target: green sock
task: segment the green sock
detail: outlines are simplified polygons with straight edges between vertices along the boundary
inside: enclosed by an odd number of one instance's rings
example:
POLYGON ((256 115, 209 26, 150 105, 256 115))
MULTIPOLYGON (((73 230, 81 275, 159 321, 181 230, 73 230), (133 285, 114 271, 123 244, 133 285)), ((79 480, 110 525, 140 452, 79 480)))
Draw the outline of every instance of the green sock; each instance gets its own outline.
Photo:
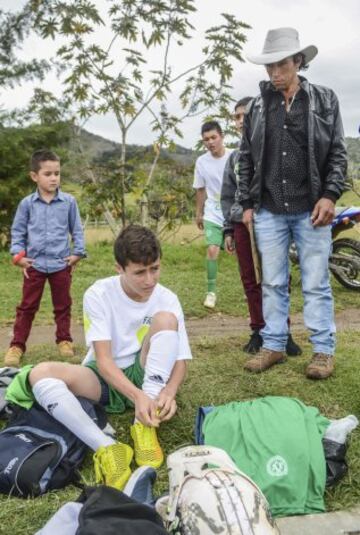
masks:
POLYGON ((207 259, 206 263, 207 271, 207 276, 208 292, 212 292, 216 293, 216 282, 218 265, 217 260, 213 260, 207 259))

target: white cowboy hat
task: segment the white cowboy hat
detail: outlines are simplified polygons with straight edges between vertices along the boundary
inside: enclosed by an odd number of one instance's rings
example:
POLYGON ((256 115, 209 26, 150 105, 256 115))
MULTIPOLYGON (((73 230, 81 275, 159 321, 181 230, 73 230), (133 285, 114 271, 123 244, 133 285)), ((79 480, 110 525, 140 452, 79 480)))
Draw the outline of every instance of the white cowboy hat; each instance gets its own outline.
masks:
POLYGON ((262 54, 258 55, 247 55, 247 59, 254 64, 264 65, 278 62, 286 58, 294 55, 298 53, 304 54, 305 60, 305 65, 311 61, 318 53, 318 49, 313 44, 306 47, 300 47, 299 35, 296 29, 288 27, 269 30, 264 43, 262 54))

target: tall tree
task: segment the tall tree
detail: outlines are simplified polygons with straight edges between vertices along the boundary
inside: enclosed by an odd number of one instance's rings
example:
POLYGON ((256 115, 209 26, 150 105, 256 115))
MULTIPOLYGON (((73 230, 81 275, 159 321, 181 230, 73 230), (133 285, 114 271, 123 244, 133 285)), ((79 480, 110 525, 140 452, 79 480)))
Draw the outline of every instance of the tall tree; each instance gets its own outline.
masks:
POLYGON ((14 13, 6 11, 0 9, 0 87, 12 87, 16 84, 24 80, 37 79, 43 79, 46 73, 50 70, 50 65, 48 61, 34 58, 29 61, 23 61, 17 57, 19 49, 24 40, 32 30, 33 14, 33 9, 29 6, 18 13, 14 13))
MULTIPOLYGON (((142 203, 146 209, 151 184, 160 148, 171 144, 174 135, 181 136, 181 123, 188 117, 203 114, 210 110, 216 110, 221 114, 225 112, 231 100, 229 92, 234 63, 242 61, 242 47, 246 38, 244 32, 249 26, 232 15, 223 13, 219 26, 208 28, 203 37, 203 46, 195 62, 189 54, 187 65, 178 71, 176 57, 180 48, 190 44, 196 31, 190 21, 196 9, 194 0, 107 0, 108 10, 101 12, 96 4, 86 0, 33 0, 27 3, 25 10, 32 13, 33 30, 45 38, 66 41, 57 48, 57 58, 63 67, 63 80, 65 94, 77 105, 79 116, 85 118, 98 114, 113 113, 119 128, 120 151, 119 160, 119 186, 121 193, 121 221, 126 222, 126 147, 128 136, 136 121, 149 121, 144 112, 149 112, 151 119, 148 128, 157 134, 153 164, 144 185, 142 203), (176 97, 182 108, 181 113, 169 113, 167 102, 171 94, 176 97), (97 31, 106 31, 107 42, 104 46, 97 37, 97 31)), ((145 223, 148 211, 144 208, 143 215, 145 223)))

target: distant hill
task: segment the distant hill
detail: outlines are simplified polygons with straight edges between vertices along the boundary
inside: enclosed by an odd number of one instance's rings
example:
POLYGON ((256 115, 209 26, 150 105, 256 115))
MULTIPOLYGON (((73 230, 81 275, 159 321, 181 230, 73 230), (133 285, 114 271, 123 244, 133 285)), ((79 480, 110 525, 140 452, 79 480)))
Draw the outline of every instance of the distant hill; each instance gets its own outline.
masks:
POLYGON ((116 150, 120 145, 112 141, 95 134, 91 133, 84 129, 82 129, 80 134, 81 142, 84 151, 88 154, 90 159, 100 157, 104 152, 108 152, 116 150))
MULTIPOLYGON (((119 150, 120 144, 89 132, 83 128, 81 135, 82 143, 85 151, 89 154, 90 158, 98 159, 105 155, 109 157, 119 150)), ((177 145, 174 152, 170 152, 166 150, 163 151, 163 157, 172 159, 185 165, 192 165, 199 153, 190 149, 177 145)), ((356 167, 360 165, 360 138, 347 137, 346 142, 348 151, 349 159, 352 165, 356 167)), ((131 145, 127 146, 128 155, 140 155, 145 151, 152 150, 152 146, 131 145)))
MULTIPOLYGON (((88 154, 90 159, 95 159, 108 158, 120 151, 120 144, 92 133, 82 128, 80 136, 84 151, 88 154)), ((172 159, 184 165, 192 165, 198 155, 198 152, 183 147, 177 144, 174 151, 162 150, 162 157, 172 159)), ((128 156, 140 155, 143 153, 152 149, 151 145, 147 146, 135 145, 127 145, 127 150, 128 156)))

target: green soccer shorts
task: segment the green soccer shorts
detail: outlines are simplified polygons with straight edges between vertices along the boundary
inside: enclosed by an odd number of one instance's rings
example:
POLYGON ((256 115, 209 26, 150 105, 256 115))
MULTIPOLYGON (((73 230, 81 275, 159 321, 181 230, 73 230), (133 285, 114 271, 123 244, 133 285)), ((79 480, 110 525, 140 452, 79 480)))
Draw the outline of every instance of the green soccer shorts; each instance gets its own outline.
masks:
MULTIPOLYGON (((125 396, 106 383, 106 382, 100 375, 97 366, 96 361, 92 361, 85 365, 92 369, 97 376, 101 385, 102 397, 105 393, 107 399, 104 405, 106 412, 111 413, 123 413, 128 408, 133 408, 135 404, 125 396)), ((136 355, 134 364, 122 370, 126 377, 136 386, 141 389, 144 377, 144 370, 140 363, 140 350, 136 355)))
POLYGON ((207 246, 214 245, 219 246, 217 247, 223 248, 224 244, 223 230, 222 226, 221 226, 209 221, 205 220, 204 221, 205 240, 207 246))

